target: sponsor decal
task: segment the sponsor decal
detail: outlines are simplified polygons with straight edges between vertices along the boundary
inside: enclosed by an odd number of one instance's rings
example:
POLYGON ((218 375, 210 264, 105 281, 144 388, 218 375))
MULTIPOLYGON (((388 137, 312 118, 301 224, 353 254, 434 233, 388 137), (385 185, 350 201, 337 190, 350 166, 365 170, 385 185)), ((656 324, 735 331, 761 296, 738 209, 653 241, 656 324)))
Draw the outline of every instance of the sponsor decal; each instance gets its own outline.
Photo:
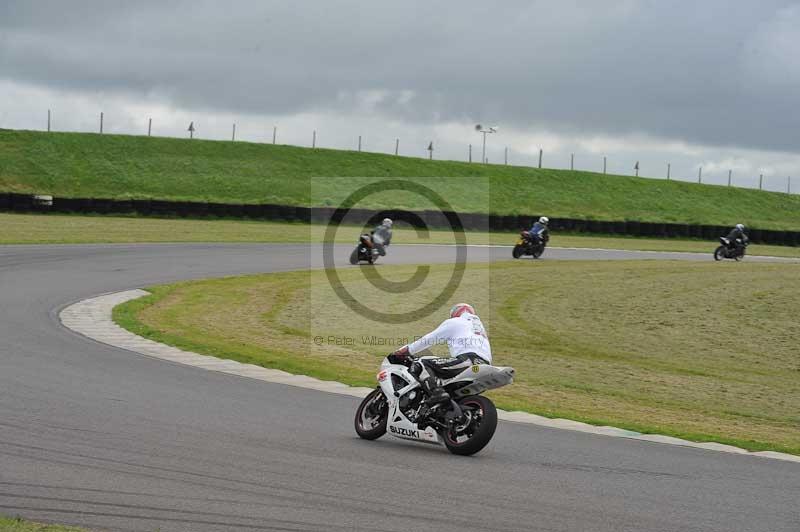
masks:
POLYGON ((419 439, 419 430, 411 430, 403 428, 396 427, 394 426, 390 426, 390 431, 394 434, 400 436, 419 439))
POLYGON ((382 382, 383 381, 387 378, 387 372, 386 370, 382 370, 377 376, 378 381, 382 382))
POLYGON ((473 365, 472 368, 472 372, 474 373, 478 373, 480 370, 480 366, 478 365, 473 365))

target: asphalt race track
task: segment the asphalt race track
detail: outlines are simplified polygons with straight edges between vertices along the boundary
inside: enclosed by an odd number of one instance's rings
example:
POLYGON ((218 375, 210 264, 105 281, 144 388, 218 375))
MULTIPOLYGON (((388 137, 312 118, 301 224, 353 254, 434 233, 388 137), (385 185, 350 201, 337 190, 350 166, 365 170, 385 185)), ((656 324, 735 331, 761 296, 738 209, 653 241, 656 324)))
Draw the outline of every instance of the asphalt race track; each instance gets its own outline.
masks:
MULTIPOLYGON (((318 267, 318 248, 299 245, 78 245, 74 246, 0 246, 0 513, 109 530, 169 531, 252 530, 350 530, 393 531, 427 530, 666 531, 800 531, 800 464, 502 422, 491 445, 472 458, 453 457, 446 450, 388 438, 369 443, 358 439, 351 426, 357 399, 232 376, 164 362, 95 343, 62 328, 56 317, 60 307, 102 293, 181 279, 318 267)), ((563 250, 550 249, 545 258, 669 258, 711 260, 711 255, 563 250)), ((386 263, 451 261, 453 247, 392 247, 386 263)), ((508 259, 510 248, 469 248, 469 260, 508 259)), ((350 248, 341 247, 336 253, 345 258, 350 248)))

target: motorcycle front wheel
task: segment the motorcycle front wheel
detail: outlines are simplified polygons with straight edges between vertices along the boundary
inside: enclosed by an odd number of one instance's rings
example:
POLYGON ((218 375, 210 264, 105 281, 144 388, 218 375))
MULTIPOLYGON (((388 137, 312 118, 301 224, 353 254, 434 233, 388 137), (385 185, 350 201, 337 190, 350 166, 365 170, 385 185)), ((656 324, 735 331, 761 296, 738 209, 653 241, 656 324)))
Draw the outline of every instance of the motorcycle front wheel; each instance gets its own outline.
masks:
POLYGON ((350 264, 353 265, 357 264, 359 261, 359 255, 358 248, 356 248, 351 254, 349 260, 350 264))
POLYGON ((718 246, 714 252, 714 260, 719 261, 725 258, 725 247, 723 246, 718 246))
POLYGON ((457 401, 463 412, 463 416, 443 435, 445 444, 450 452, 457 455, 472 455, 483 449, 492 438, 497 426, 497 413, 496 408, 492 401, 485 397, 477 395, 463 398, 457 401))
POLYGON ((545 247, 541 246, 539 247, 538 247, 534 250, 532 255, 534 259, 536 259, 540 258, 543 253, 545 247))
POLYGON ((512 255, 514 259, 519 259, 522 255, 523 251, 523 247, 520 245, 515 245, 512 251, 512 255))
POLYGON ((386 433, 387 422, 388 418, 388 404, 381 390, 376 388, 366 396, 357 409, 354 422, 356 432, 362 439, 373 440, 378 439, 386 433))

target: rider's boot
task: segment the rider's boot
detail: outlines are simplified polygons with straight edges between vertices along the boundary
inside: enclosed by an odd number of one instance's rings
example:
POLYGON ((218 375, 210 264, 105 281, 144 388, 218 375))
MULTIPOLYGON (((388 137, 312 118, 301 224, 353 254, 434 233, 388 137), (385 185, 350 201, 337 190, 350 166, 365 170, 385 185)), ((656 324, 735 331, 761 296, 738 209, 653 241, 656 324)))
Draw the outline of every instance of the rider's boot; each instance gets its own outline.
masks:
POLYGON ((432 375, 425 371, 422 363, 416 360, 409 369, 409 373, 416 378, 428 397, 424 401, 426 405, 431 406, 451 400, 449 394, 438 384, 438 380, 432 375))
POLYGON ((424 378, 420 378, 420 383, 428 396, 425 401, 430 406, 450 401, 450 395, 438 384, 437 378, 430 376, 424 378))

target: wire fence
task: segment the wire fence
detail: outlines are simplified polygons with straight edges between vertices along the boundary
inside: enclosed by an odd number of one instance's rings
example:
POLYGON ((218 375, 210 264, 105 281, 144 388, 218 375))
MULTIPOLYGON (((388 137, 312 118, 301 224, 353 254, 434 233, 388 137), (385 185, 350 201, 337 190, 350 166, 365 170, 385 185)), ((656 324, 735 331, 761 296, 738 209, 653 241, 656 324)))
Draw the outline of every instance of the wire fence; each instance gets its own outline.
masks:
MULTIPOLYGON (((699 165, 696 179, 683 177, 680 181, 695 181, 699 184, 709 184, 743 188, 753 188, 796 195, 800 191, 800 187, 793 187, 791 176, 782 177, 770 176, 760 173, 755 187, 755 176, 748 174, 744 176, 735 176, 733 168, 727 170, 727 179, 722 182, 709 182, 708 176, 703 180, 703 166, 699 165), (733 179, 752 181, 753 186, 744 186, 733 179)), ((509 146, 503 146, 503 163, 490 162, 486 154, 485 140, 479 157, 476 161, 473 155, 473 144, 469 143, 466 147, 466 155, 463 160, 448 158, 447 160, 480 164, 509 165, 509 146)), ((608 156, 602 156, 602 166, 597 155, 584 157, 584 161, 591 159, 597 163, 597 168, 577 168, 577 170, 608 174, 608 156)), ((677 180, 672 174, 672 164, 666 161, 664 177, 650 175, 640 177, 653 179, 677 180)), ((318 149, 317 129, 311 129, 309 145, 293 144, 283 144, 318 149)), ((534 166, 540 169, 565 169, 568 167, 561 168, 544 166, 544 150, 540 148, 538 152, 538 161, 534 166)), ((400 151, 401 139, 395 137, 393 155, 403 157, 419 157, 419 152, 415 155, 402 155, 400 151)), ((98 117, 98 134, 105 134, 105 115, 101 110, 98 117)), ((279 128, 273 125, 271 139, 260 143, 278 144, 279 128)), ((193 120, 188 124, 186 137, 194 140, 197 129, 193 120)), ((433 160, 436 147, 433 140, 429 140, 426 150, 428 159, 433 160)), ((52 111, 47 109, 46 132, 54 131, 52 120, 52 111)), ((639 177, 641 163, 637 159, 631 167, 633 176, 639 177)), ((576 170, 576 153, 569 153, 569 170, 576 170)), ((147 137, 153 136, 153 117, 147 119, 147 137)), ((234 121, 231 126, 231 142, 237 141, 237 125, 234 121)), ((358 134, 355 151, 363 152, 363 136, 358 134)), ((389 152, 371 151, 371 153, 393 153, 389 152)), ((259 142, 258 140, 247 140, 247 142, 259 142)), ((530 166, 525 163, 518 166, 530 166)))

